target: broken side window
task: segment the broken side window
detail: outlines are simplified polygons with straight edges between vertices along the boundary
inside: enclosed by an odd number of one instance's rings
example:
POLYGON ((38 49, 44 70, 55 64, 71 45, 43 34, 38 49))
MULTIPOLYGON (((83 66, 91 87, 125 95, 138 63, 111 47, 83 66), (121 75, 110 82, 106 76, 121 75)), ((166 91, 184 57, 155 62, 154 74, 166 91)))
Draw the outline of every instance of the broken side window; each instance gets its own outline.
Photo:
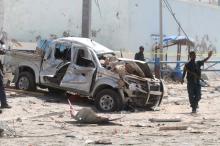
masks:
POLYGON ((93 60, 92 62, 92 57, 90 53, 87 49, 78 49, 77 58, 76 59, 76 63, 78 66, 89 67, 95 67, 93 60))
POLYGON ((60 59, 64 61, 69 61, 67 62, 71 61, 71 45, 69 44, 65 44, 57 43, 55 46, 55 55, 54 53, 55 59, 60 59))

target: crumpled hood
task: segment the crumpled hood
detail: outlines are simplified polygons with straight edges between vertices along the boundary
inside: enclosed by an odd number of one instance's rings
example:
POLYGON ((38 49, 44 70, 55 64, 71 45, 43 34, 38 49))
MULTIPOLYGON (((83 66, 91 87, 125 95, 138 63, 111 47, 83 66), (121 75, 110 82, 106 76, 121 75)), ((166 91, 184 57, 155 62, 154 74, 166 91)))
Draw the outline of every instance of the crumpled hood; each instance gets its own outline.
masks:
POLYGON ((133 64, 134 63, 138 65, 138 66, 143 72, 145 76, 145 77, 150 78, 154 78, 154 77, 151 70, 150 69, 147 63, 143 61, 136 60, 124 58, 118 58, 119 61, 124 61, 125 63, 129 63, 133 64))

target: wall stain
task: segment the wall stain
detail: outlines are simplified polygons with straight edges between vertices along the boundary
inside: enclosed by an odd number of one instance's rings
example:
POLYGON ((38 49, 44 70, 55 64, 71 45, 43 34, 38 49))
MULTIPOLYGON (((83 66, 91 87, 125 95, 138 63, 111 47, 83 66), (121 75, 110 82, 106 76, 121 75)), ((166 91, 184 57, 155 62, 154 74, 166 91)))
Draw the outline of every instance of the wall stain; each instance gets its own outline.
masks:
POLYGON ((97 35, 101 30, 101 28, 97 29, 99 30, 92 30, 92 37, 97 37, 97 35))
POLYGON ((116 18, 119 19, 120 19, 120 13, 118 11, 116 14, 116 18))
POLYGON ((195 49, 200 53, 206 53, 212 50, 214 52, 212 53, 217 53, 217 49, 215 45, 210 39, 208 34, 205 35, 200 38, 197 36, 195 38, 195 49))

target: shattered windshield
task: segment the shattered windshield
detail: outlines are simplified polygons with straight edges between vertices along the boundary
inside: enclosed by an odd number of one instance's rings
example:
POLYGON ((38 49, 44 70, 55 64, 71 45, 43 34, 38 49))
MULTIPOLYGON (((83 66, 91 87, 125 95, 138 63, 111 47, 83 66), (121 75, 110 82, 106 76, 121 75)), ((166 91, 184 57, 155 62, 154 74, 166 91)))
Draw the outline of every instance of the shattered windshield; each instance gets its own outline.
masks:
POLYGON ((91 43, 94 50, 97 55, 104 54, 114 54, 114 51, 96 42, 92 40, 91 39, 91 43))

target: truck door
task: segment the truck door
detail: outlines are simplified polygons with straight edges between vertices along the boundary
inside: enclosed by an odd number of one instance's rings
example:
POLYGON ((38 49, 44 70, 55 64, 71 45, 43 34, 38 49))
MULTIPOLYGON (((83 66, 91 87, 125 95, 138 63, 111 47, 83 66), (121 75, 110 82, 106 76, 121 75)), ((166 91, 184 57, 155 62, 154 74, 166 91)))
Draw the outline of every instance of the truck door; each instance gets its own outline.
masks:
POLYGON ((70 88, 74 91, 78 92, 82 94, 89 94, 91 85, 93 80, 95 76, 94 73, 96 69, 96 67, 92 54, 92 52, 86 48, 78 48, 75 55, 74 54, 74 59, 69 66, 65 75, 60 85, 62 87, 70 88))
POLYGON ((62 79, 62 76, 64 76, 66 70, 71 61, 71 44, 70 44, 63 42, 55 42, 46 52, 44 58, 42 62, 40 74, 40 79, 41 83, 54 83, 58 85, 62 79))

